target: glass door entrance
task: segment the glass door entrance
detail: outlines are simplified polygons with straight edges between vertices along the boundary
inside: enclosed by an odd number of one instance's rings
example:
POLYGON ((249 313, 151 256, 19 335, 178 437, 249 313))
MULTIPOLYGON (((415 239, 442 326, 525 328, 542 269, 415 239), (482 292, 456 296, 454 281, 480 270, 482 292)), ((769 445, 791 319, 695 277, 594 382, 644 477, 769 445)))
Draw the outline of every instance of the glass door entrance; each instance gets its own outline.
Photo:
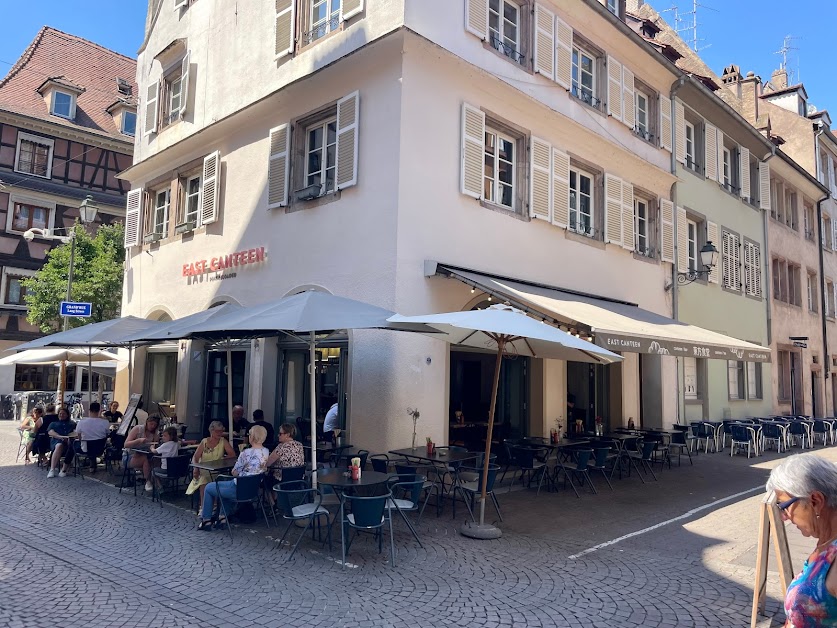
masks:
MULTIPOLYGON (((204 433, 211 421, 218 420, 227 425, 229 421, 228 406, 227 353, 223 351, 212 350, 207 353, 207 368, 205 392, 204 433)), ((231 351, 232 373, 232 397, 233 405, 244 405, 245 387, 245 376, 247 352, 243 350, 231 351)))
POLYGON ((568 433, 581 432, 595 432, 596 417, 602 417, 604 432, 609 431, 610 400, 609 396, 610 386, 610 372, 606 366, 574 362, 567 362, 567 398, 568 402, 567 417, 567 429, 568 433))

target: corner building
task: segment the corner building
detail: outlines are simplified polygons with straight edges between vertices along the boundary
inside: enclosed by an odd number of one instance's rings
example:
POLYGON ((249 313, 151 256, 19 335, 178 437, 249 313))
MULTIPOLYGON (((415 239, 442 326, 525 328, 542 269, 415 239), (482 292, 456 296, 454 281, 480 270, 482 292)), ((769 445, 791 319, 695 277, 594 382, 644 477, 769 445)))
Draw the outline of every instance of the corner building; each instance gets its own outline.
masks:
MULTIPOLYGON (((409 314, 458 310, 507 301, 554 325, 626 352, 623 364, 604 368, 570 362, 509 357, 503 364, 496 438, 543 434, 570 419, 590 429, 599 415, 611 428, 628 423, 670 426, 677 414, 677 361, 648 349, 672 314, 667 290, 674 260, 671 145, 658 139, 672 130, 666 95, 679 74, 675 66, 625 24, 623 3, 454 0, 284 0, 235 5, 219 0, 151 0, 137 78, 143 98, 134 165, 121 176, 131 182, 127 213, 124 313, 156 319, 177 318, 230 300, 248 306, 313 287, 409 314), (569 418, 567 399, 576 399, 569 418)), ((359 330, 324 342, 316 359, 318 415, 337 400, 352 443, 377 452, 408 445, 413 431, 407 407, 420 408, 418 438, 470 445, 484 437, 492 363, 490 352, 464 351, 418 335, 359 330), (465 418, 463 426, 449 427, 457 411, 465 418)), ((170 405, 195 430, 226 414, 226 357, 219 347, 184 341, 138 351, 134 387, 149 400, 170 405)), ((233 402, 262 408, 276 425, 308 414, 306 349, 286 338, 242 342, 232 353, 233 402)), ((704 330, 688 327, 683 332, 685 346, 705 340, 704 330)))

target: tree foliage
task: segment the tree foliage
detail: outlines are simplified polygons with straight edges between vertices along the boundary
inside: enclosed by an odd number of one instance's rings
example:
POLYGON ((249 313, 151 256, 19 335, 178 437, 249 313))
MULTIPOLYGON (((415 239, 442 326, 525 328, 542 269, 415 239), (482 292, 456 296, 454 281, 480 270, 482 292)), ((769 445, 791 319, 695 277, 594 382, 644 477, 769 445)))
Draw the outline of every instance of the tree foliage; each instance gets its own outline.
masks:
MULTIPOLYGON (((92 303, 92 316, 88 318, 69 318, 69 328, 119 317, 122 296, 124 251, 123 244, 123 224, 116 224, 99 226, 95 236, 91 236, 81 224, 75 224, 75 256, 73 268, 71 301, 92 303)), ((59 314, 60 304, 66 297, 69 266, 72 243, 65 243, 52 249, 43 268, 34 276, 25 280, 25 301, 28 307, 28 321, 45 332, 52 332, 61 328, 63 321, 59 314)))

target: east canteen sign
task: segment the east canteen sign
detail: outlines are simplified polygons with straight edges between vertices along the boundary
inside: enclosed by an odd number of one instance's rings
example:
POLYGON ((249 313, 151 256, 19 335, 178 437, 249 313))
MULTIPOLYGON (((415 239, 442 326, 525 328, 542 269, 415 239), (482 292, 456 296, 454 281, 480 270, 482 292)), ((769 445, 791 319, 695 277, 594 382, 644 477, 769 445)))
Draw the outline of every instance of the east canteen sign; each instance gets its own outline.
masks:
MULTIPOLYGON (((182 276, 187 277, 195 277, 209 273, 225 271, 251 265, 263 263, 266 260, 267 250, 262 246, 212 258, 199 260, 183 264, 182 269, 182 276)), ((236 275, 232 272, 231 277, 236 275)))

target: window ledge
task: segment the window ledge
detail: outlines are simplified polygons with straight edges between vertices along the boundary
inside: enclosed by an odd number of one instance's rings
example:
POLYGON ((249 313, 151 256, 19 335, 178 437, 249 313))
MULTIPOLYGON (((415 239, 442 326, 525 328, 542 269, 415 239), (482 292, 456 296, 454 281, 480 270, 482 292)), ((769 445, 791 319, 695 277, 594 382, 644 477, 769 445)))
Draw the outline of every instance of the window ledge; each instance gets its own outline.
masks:
POLYGON ((604 110, 604 106, 601 100, 594 96, 593 98, 598 101, 598 105, 589 103, 581 97, 574 94, 573 93, 571 88, 568 92, 570 99, 578 103, 586 108, 596 112, 604 117, 608 117, 604 110))
POLYGON ((580 234, 568 228, 565 232, 565 236, 568 240, 585 244, 601 250, 606 250, 606 245, 603 241, 580 234))
POLYGON ((334 28, 324 35, 308 43, 302 44, 302 38, 300 38, 300 43, 295 51, 295 55, 300 54, 304 52, 339 33, 342 33, 346 28, 347 22, 342 21, 337 28, 334 28))
POLYGON ((633 259, 654 265, 658 265, 660 262, 659 258, 656 255, 652 257, 640 254, 636 251, 631 251, 633 259))
POLYGON ((532 220, 529 216, 508 208, 504 206, 480 199, 479 202, 481 207, 525 222, 529 222, 532 220))
POLYGON ((683 170, 700 179, 704 180, 706 179, 703 173, 699 168, 697 163, 695 167, 691 167, 685 164, 681 163, 681 166, 683 170))
POLYGON ((342 191, 338 189, 338 190, 324 194, 316 198, 308 200, 292 200, 284 209, 285 214, 311 209, 334 202, 340 199, 342 195, 342 191))
POLYGON ((508 62, 526 72, 529 74, 534 74, 533 70, 530 70, 526 61, 527 58, 524 52, 514 51, 520 56, 521 61, 516 60, 511 56, 503 53, 490 43, 490 41, 484 40, 482 42, 484 49, 488 50, 497 56, 504 59, 508 62))
POLYGON ((703 405, 703 402, 704 403, 702 398, 698 398, 694 399, 684 399, 684 403, 687 405, 703 405))
POLYGON ((752 300, 761 302, 763 300, 763 296, 747 294, 745 290, 744 295, 745 297, 752 300))
POLYGON ((15 166, 14 172, 16 173, 25 175, 30 177, 34 177, 51 180, 51 175, 41 175, 24 171, 18 170, 15 166))

